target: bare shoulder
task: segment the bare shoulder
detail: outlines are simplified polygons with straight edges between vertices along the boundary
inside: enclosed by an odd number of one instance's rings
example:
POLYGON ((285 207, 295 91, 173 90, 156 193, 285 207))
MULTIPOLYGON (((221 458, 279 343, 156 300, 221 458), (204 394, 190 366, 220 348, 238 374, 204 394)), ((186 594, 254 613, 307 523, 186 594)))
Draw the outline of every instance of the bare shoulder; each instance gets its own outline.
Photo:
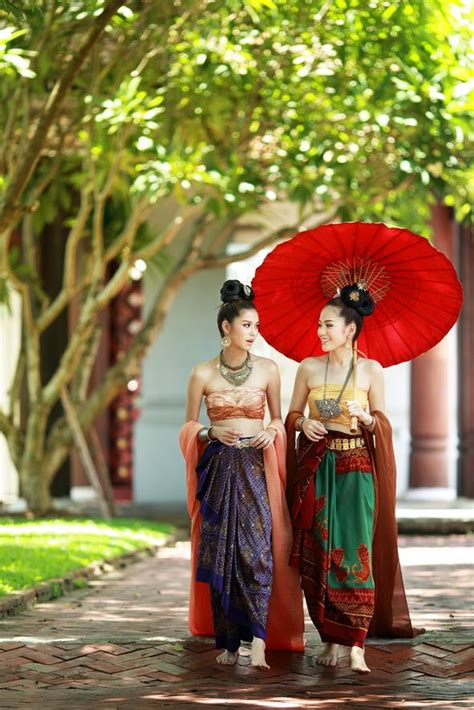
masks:
POLYGON ((362 358, 358 361, 368 376, 368 377, 372 379, 380 378, 383 374, 383 368, 381 364, 376 360, 366 358, 362 358))
POLYGON ((317 356, 313 357, 309 357, 302 360, 298 368, 298 372, 305 374, 311 373, 316 371, 320 369, 322 365, 326 363, 326 356, 317 356))
POLYGON ((264 371, 271 375, 273 375, 279 372, 278 365, 272 359, 260 356, 252 355, 252 359, 255 364, 264 371))
POLYGON ((212 375, 215 370, 216 364, 216 358, 196 364, 191 370, 190 377, 193 381, 205 383, 212 375))

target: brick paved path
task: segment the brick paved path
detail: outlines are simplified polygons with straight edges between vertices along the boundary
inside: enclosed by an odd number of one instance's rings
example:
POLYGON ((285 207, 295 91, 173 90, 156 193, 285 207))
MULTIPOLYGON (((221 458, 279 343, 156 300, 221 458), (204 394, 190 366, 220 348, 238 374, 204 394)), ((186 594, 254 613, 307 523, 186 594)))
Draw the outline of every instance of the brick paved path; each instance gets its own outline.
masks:
POLYGON ((218 708, 340 708, 345 705, 368 708, 449 708, 474 706, 474 620, 472 612, 472 569, 467 565, 472 555, 468 537, 401 538, 401 554, 414 624, 426 626, 427 634, 404 643, 372 642, 367 647, 367 659, 373 671, 368 677, 352 674, 345 656, 336 670, 313 666, 319 643, 309 621, 307 625, 308 646, 304 654, 268 653, 271 671, 259 672, 250 667, 247 653, 234 668, 216 666, 212 642, 190 638, 185 624, 188 588, 189 545, 186 541, 161 550, 156 559, 147 560, 93 581, 90 587, 60 600, 36 606, 33 610, 2 622, 0 629, 0 708, 108 708, 189 707, 200 704, 218 708))

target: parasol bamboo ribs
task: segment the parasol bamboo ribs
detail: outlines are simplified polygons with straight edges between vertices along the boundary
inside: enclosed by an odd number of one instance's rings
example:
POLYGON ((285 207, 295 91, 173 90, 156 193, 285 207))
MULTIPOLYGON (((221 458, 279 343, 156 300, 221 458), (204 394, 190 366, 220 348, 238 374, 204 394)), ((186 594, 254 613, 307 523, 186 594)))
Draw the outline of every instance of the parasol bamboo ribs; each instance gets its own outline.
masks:
MULTIPOLYGON (((356 339, 353 343, 353 351, 352 356, 353 360, 352 379, 352 383, 353 393, 352 399, 356 401, 356 378, 357 356, 357 342, 356 339)), ((351 421, 350 428, 351 433, 356 433, 358 428, 358 421, 357 417, 351 417, 351 421)))

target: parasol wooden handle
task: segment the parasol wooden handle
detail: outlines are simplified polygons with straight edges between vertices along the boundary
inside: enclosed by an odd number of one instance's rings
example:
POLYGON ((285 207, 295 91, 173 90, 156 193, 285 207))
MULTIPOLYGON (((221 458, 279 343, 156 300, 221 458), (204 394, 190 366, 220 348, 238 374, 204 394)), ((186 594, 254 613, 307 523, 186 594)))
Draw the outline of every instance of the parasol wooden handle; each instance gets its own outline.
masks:
MULTIPOLYGON (((352 353, 353 361, 352 379, 353 393, 353 400, 357 399, 356 398, 356 377, 357 355, 357 341, 354 341, 353 346, 353 355, 352 353)), ((357 433, 358 425, 358 417, 351 417, 350 429, 351 433, 357 433)))

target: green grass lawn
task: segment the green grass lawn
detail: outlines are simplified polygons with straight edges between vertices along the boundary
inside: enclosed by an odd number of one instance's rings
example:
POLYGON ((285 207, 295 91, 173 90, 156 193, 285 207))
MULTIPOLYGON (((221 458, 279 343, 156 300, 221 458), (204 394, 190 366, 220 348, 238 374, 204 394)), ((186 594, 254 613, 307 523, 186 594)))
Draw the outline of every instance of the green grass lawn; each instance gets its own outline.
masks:
POLYGON ((11 518, 0 518, 0 597, 29 588, 39 583, 106 558, 112 558, 147 546, 161 540, 174 529, 171 525, 132 519, 119 519, 106 522, 93 519, 52 519, 33 521, 18 521, 11 518))

